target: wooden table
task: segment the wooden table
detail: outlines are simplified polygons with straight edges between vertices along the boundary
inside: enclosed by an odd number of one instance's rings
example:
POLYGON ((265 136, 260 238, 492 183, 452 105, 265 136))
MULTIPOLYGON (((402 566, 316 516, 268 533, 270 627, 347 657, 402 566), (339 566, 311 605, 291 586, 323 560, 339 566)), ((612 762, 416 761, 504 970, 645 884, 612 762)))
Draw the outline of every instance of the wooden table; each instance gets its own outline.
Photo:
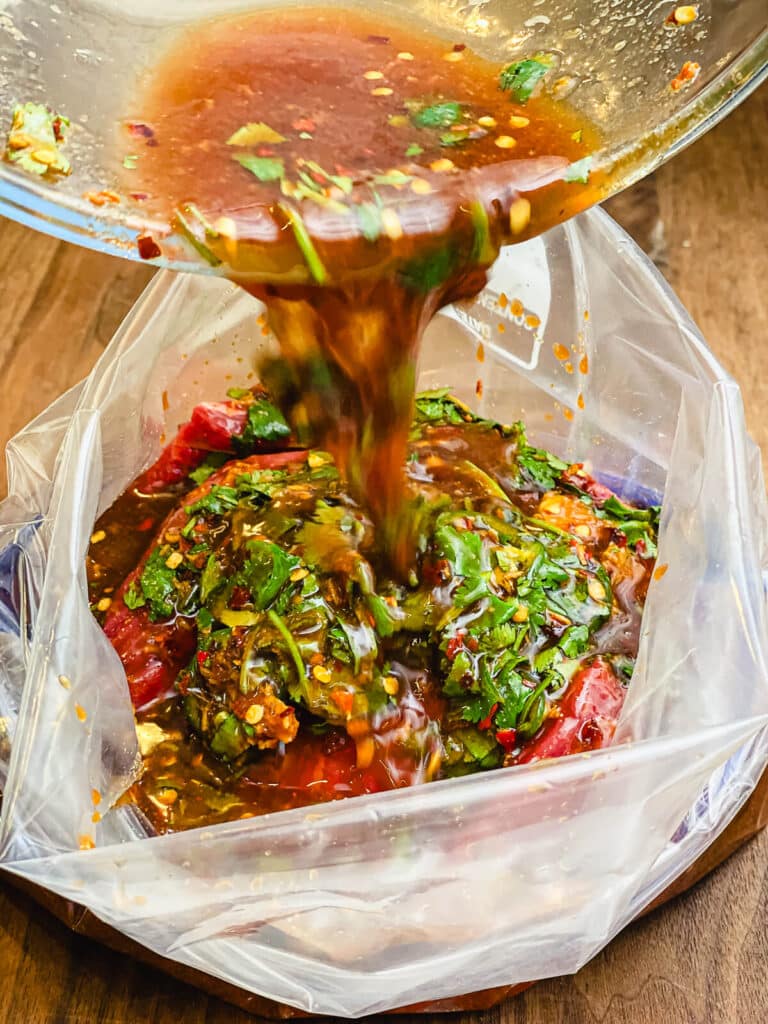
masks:
MULTIPOLYGON (((768 1021, 768 833, 763 833, 686 895, 631 927, 575 977, 549 981, 487 1013, 440 1019, 458 1024, 588 1024, 735 1024, 768 1021)), ((612 212, 654 256, 724 365, 741 382, 752 435, 768 453, 768 377, 763 366, 768 338, 768 252, 765 227, 768 202, 768 90, 763 89, 723 124, 655 176, 610 204, 612 212)), ((0 437, 3 442, 68 386, 86 374, 152 273, 148 268, 81 251, 3 221, 0 225, 0 362, 3 384, 0 437)), ((0 886, 0 1024, 246 1024, 255 1018, 77 936, 2 882, 0 886)))

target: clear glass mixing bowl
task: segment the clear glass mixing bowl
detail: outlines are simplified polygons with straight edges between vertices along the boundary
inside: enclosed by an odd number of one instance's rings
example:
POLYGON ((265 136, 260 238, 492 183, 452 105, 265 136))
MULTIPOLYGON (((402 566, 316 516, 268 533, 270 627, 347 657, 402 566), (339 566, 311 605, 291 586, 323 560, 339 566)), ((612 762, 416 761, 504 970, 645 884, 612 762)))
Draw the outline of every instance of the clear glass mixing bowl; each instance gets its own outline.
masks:
MULTIPOLYGON (((502 63, 541 51, 551 52, 558 62, 559 86, 575 106, 600 127, 607 144, 594 158, 593 168, 608 171, 601 199, 645 175, 715 123, 764 78, 768 67, 768 6, 764 0, 700 0, 695 21, 681 26, 668 23, 677 3, 666 0, 374 0, 382 14, 403 14, 502 63), (697 79, 676 92, 669 85, 688 60, 701 66, 697 79)), ((0 0, 0 109, 9 128, 14 105, 30 101, 44 103, 72 119, 67 151, 74 170, 69 177, 52 180, 29 175, 8 162, 0 162, 0 213, 55 236, 99 250, 138 259, 137 235, 166 235, 169 227, 146 218, 139 205, 126 200, 95 207, 84 194, 116 186, 121 156, 115 142, 117 125, 130 114, 135 85, 179 34, 194 20, 278 5, 273 0, 0 0)), ((182 240, 172 237, 163 243, 163 257, 155 262, 178 269, 213 272, 182 240)), ((370 9, 371 1, 343 0, 370 9)))

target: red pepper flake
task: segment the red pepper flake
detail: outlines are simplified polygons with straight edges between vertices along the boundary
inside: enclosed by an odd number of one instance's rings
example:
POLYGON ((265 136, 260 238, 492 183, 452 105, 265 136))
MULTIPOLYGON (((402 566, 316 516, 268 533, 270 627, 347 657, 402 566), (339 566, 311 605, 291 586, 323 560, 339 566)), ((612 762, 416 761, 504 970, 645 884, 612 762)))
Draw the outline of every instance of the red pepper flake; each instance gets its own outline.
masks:
POLYGON ((52 123, 52 127, 55 139, 58 142, 62 142, 64 138, 64 124, 61 117, 56 116, 52 123))
POLYGON ((516 729, 505 729, 496 732, 496 738, 507 754, 516 746, 516 729))
POLYGON ((329 697, 344 714, 348 715, 352 712, 353 694, 347 690, 335 689, 330 692, 329 697))
POLYGON ((108 203, 115 204, 120 204, 120 195, 112 190, 102 190, 98 192, 90 191, 83 193, 83 198, 87 199, 91 204, 100 207, 108 203))
POLYGON ((167 390, 163 390, 161 398, 163 411, 167 411, 169 407, 169 403, 168 394, 167 390))
POLYGON ((149 197, 148 193, 142 192, 132 192, 128 193, 129 197, 135 201, 138 202, 146 201, 149 197))
POLYGON ((453 45, 453 52, 463 52, 467 48, 465 43, 458 43, 453 45))
POLYGON ((463 646, 465 631, 462 630, 449 639, 446 649, 446 656, 449 661, 453 661, 459 651, 463 646))
POLYGON ((475 393, 478 398, 482 398, 483 394, 483 383, 481 379, 476 380, 475 393))
POLYGON ((155 518, 150 516, 141 521, 137 526, 137 531, 145 532, 151 529, 155 526, 155 518))
POLYGON ((156 258, 161 255, 161 250, 152 237, 148 235, 142 235, 137 238, 137 243, 139 254, 141 259, 148 260, 156 258))
POLYGON ((274 148, 264 145, 257 147, 256 152, 257 156, 266 157, 273 156, 275 152, 274 148))
MULTIPOLYGON (((640 539, 635 543, 636 552, 642 557, 644 557, 646 552, 646 545, 644 539, 640 539)), ((626 536, 625 538, 625 545, 626 543, 626 536)))
POLYGON ((300 118, 292 123, 291 127, 297 131, 303 131, 311 133, 316 130, 316 124, 311 118, 300 118))
POLYGON ((148 124, 137 122, 133 122, 128 125, 128 130, 131 135, 148 139, 154 138, 154 130, 148 124))
POLYGON ((202 666, 208 661, 209 657, 209 652, 201 650, 196 653, 196 658, 198 665, 202 666))
POLYGON ((369 34, 367 38, 367 42, 378 45, 386 45, 390 43, 390 38, 382 35, 369 34))
POLYGON ((670 87, 675 93, 694 81, 698 76, 701 70, 701 66, 696 62, 690 61, 686 61, 677 75, 670 83, 670 87))
POLYGON ((467 648, 474 653, 479 649, 479 642, 477 637, 471 636, 467 639, 466 644, 467 648))
POLYGON ((482 731, 487 731, 492 727, 493 719, 499 709, 500 705, 498 702, 493 705, 489 714, 487 717, 478 723, 478 729, 482 731))

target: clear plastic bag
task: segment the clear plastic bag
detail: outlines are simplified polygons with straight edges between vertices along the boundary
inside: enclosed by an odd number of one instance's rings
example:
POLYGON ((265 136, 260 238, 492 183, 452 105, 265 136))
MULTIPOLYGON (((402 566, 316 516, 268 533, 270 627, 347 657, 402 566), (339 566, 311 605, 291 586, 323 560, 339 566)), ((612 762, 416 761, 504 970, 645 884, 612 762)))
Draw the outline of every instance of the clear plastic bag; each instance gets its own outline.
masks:
POLYGON ((768 759, 768 676, 763 568, 767 565, 766 503, 758 453, 746 435, 738 388, 718 366, 682 308, 641 252, 602 212, 594 212, 501 256, 486 291, 473 303, 444 311, 427 330, 419 385, 450 385, 475 407, 502 420, 525 418, 532 440, 591 466, 626 497, 665 496, 659 562, 669 569, 651 585, 644 618, 640 655, 614 746, 600 752, 150 839, 131 807, 108 810, 139 764, 132 713, 121 665, 89 611, 83 562, 94 520, 149 461, 197 402, 245 379, 262 339, 254 300, 224 281, 160 274, 142 297, 87 380, 61 398, 8 445, 10 495, 0 508, 0 712, 5 723, 1 837, 3 867, 91 910, 97 917, 155 952, 246 989, 311 1012, 349 1016, 575 971, 687 867, 719 834, 747 798, 768 759), (552 346, 568 347, 570 359, 558 359, 552 346), (98 793, 101 822, 92 821, 98 793))

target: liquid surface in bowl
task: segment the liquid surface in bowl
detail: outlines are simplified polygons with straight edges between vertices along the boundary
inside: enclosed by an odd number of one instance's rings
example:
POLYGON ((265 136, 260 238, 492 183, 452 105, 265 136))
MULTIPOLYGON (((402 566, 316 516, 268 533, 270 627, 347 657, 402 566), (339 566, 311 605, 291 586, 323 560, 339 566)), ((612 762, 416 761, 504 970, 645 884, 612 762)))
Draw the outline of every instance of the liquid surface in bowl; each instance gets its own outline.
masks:
POLYGON ((396 570, 404 576, 413 557, 413 533, 403 516, 404 460, 413 400, 416 352, 423 329, 440 305, 476 294, 502 243, 541 231, 595 201, 596 183, 589 181, 588 154, 597 147, 597 132, 556 96, 558 83, 554 56, 540 53, 510 64, 489 62, 462 44, 431 35, 422 28, 343 8, 290 8, 206 24, 187 34, 151 74, 128 125, 131 188, 146 191, 148 209, 176 222, 201 253, 266 302, 270 326, 280 342, 280 357, 259 369, 301 440, 332 450, 352 490, 371 510, 396 570))
POLYGON ((654 560, 658 511, 626 505, 584 470, 528 444, 522 424, 505 427, 475 415, 442 390, 418 396, 409 437, 406 481, 407 513, 414 530, 416 553, 405 582, 394 577, 369 509, 357 502, 328 452, 295 448, 286 423, 261 389, 233 389, 227 402, 200 405, 164 453, 103 516, 95 530, 88 567, 92 604, 124 665, 136 712, 145 773, 125 798, 138 804, 158 831, 187 828, 594 749, 611 741, 636 656, 642 607, 654 560))

